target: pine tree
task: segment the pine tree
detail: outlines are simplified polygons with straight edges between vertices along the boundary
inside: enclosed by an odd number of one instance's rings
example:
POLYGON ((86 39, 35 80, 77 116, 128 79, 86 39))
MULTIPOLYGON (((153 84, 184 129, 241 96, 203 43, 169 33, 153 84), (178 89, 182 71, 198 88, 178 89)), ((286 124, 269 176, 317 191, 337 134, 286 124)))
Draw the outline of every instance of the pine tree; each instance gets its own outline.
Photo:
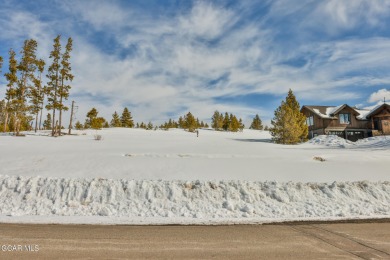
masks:
POLYGON ((216 110, 213 115, 212 118, 212 122, 211 127, 216 130, 222 130, 223 128, 223 115, 219 113, 220 112, 216 110))
POLYGON ((110 126, 106 120, 103 126, 103 128, 109 128, 110 126))
POLYGON ((48 112, 46 120, 44 120, 43 124, 43 128, 46 130, 51 130, 52 124, 51 114, 49 113, 48 112))
MULTIPOLYGON (((4 126, 3 131, 6 132, 7 128, 11 129, 11 124, 7 124, 12 120, 14 124, 14 119, 13 120, 15 108, 14 107, 16 96, 16 85, 18 81, 17 68, 17 61, 15 57, 16 55, 15 51, 11 50, 10 48, 9 55, 9 72, 5 74, 6 80, 8 81, 5 100, 6 99, 5 117, 4 122, 4 126)), ((13 130, 14 129, 14 125, 13 123, 12 126, 13 130)))
POLYGON ((112 127, 121 127, 122 125, 121 121, 119 117, 119 116, 116 111, 115 111, 113 115, 112 114, 112 118, 111 123, 110 121, 112 127))
POLYGON ((82 130, 83 128, 83 124, 81 124, 78 120, 75 125, 75 129, 78 130, 82 130))
POLYGON ((308 130, 306 123, 306 119, 304 115, 300 111, 300 106, 295 97, 291 89, 290 89, 286 98, 281 104, 275 111, 273 120, 271 120, 272 128, 270 128, 270 132, 273 137, 273 139, 276 143, 287 144, 295 144, 307 140, 308 130))
POLYGON ((252 123, 250 127, 250 129, 259 130, 263 130, 263 127, 262 122, 258 114, 256 114, 256 115, 253 119, 252 123))
POLYGON ((153 129, 153 125, 152 122, 149 121, 148 125, 146 127, 147 130, 152 130, 153 129))
POLYGON ((242 120, 240 117, 239 122, 239 130, 242 131, 243 131, 244 127, 245 129, 245 125, 244 125, 242 120))
POLYGON ((226 112, 225 111, 225 115, 223 119, 223 127, 222 125, 223 130, 228 131, 230 126, 230 118, 228 113, 226 112))
POLYGON ((38 119, 39 113, 42 109, 43 104, 44 100, 44 90, 42 84, 42 74, 44 70, 45 62, 42 60, 36 60, 37 64, 36 64, 38 71, 38 75, 34 80, 34 85, 30 87, 30 92, 29 94, 31 106, 30 105, 30 110, 33 115, 35 115, 35 132, 37 131, 38 127, 38 119))
POLYGON ((16 135, 19 135, 20 131, 24 129, 29 130, 32 117, 28 116, 27 113, 29 108, 27 105, 27 98, 32 85, 35 80, 35 72, 37 68, 37 61, 36 56, 37 42, 32 39, 28 40, 25 40, 21 52, 20 52, 22 56, 18 65, 17 69, 20 75, 16 90, 15 101, 15 121, 16 135))
POLYGON ((48 83, 47 92, 48 102, 46 108, 53 111, 52 122, 52 136, 56 135, 55 122, 56 116, 55 118, 56 110, 60 109, 60 104, 58 99, 59 95, 60 73, 60 63, 61 53, 60 34, 54 40, 53 49, 50 54, 49 58, 53 59, 52 63, 49 67, 47 77, 49 79, 48 83))
POLYGON ((130 128, 134 127, 134 124, 131 114, 127 108, 124 108, 124 109, 121 116, 120 120, 121 120, 122 127, 125 127, 130 128))
POLYGON ((84 125, 84 128, 91 128, 93 123, 95 123, 95 127, 97 122, 95 122, 93 121, 97 118, 98 112, 96 109, 97 108, 92 108, 87 114, 86 116, 87 118, 84 125))
POLYGON ((61 129, 62 123, 62 110, 67 111, 69 108, 63 104, 63 100, 67 100, 69 96, 69 91, 71 87, 72 86, 65 84, 69 81, 73 81, 74 76, 71 73, 71 69, 69 60, 70 58, 70 53, 72 50, 72 45, 73 43, 72 38, 68 38, 67 44, 66 45, 64 54, 62 56, 60 73, 60 77, 61 83, 59 86, 58 90, 59 102, 58 106, 59 112, 59 126, 61 129))
POLYGON ((194 132, 197 127, 197 123, 195 117, 190 113, 192 112, 188 112, 185 116, 184 119, 184 129, 188 129, 188 131, 193 132, 194 132))
POLYGON ((178 122, 179 128, 185 129, 183 128, 185 128, 185 124, 182 116, 180 116, 178 122))
POLYGON ((236 132, 240 129, 240 124, 236 116, 231 114, 230 115, 230 120, 229 131, 236 132))

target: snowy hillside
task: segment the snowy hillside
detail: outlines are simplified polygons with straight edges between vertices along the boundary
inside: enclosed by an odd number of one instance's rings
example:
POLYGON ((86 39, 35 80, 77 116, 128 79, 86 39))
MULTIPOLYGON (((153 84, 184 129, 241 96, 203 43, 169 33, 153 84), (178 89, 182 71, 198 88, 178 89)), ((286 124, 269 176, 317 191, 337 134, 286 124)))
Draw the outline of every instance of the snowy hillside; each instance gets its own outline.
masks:
POLYGON ((390 137, 371 138, 352 143, 334 136, 319 136, 304 144, 292 146, 272 144, 268 132, 246 130, 242 133, 230 133, 201 130, 199 136, 180 130, 158 131, 148 131, 137 129, 108 129, 97 132, 104 137, 101 141, 94 140, 95 131, 78 132, 79 135, 54 138, 43 135, 29 135, 22 137, 0 136, 0 222, 104 223, 132 223, 136 224, 181 223, 187 224, 250 223, 289 220, 357 218, 376 218, 390 215, 390 184, 389 179, 390 151, 390 137))

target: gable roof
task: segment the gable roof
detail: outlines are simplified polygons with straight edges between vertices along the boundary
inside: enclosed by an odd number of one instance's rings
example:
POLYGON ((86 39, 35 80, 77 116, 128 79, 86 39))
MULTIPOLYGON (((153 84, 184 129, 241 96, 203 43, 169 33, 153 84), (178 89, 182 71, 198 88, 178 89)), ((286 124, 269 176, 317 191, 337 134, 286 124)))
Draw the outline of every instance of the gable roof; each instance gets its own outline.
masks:
POLYGON ((305 108, 312 112, 318 116, 325 119, 337 119, 335 118, 330 116, 329 111, 335 107, 333 106, 306 106, 306 105, 302 107, 302 109, 305 108))
POLYGON ((312 112, 318 116, 324 119, 337 119, 336 115, 346 107, 351 109, 355 112, 357 116, 355 117, 359 120, 367 120, 367 119, 366 115, 371 111, 369 110, 359 109, 351 107, 350 106, 346 104, 341 104, 343 105, 335 106, 303 106, 302 109, 305 108, 312 112))
POLYGON ((366 117, 367 119, 378 112, 381 108, 382 110, 382 107, 386 107, 386 108, 390 109, 390 105, 386 103, 382 103, 384 104, 378 105, 371 110, 366 114, 366 117))

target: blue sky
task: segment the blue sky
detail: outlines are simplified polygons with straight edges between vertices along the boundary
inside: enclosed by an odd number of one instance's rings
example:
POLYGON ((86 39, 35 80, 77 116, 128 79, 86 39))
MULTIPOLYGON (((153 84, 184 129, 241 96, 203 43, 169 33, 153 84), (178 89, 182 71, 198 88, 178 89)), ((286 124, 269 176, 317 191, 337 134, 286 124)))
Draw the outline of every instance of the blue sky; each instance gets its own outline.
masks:
MULTIPOLYGON (((127 105, 136 121, 150 121, 160 123, 171 117, 175 119, 189 111, 207 122, 215 110, 231 112, 243 118, 247 125, 256 113, 267 123, 273 116, 273 112, 285 96, 289 88, 293 89, 301 105, 337 105, 346 103, 364 108, 374 106, 384 98, 390 99, 390 1, 368 0, 341 1, 337 0, 317 1, 302 0, 242 1, 180 1, 176 0, 134 1, 21 1, 1 0, 0 5, 0 55, 5 59, 3 74, 8 70, 8 51, 11 47, 18 51, 25 39, 34 38, 39 42, 38 55, 49 62, 48 56, 55 36, 61 33, 64 46, 68 37, 73 37, 74 45, 71 61, 75 77, 69 101, 76 100, 78 107, 77 118, 82 121, 89 108, 96 107, 107 120, 115 110, 119 112, 127 105)), ((4 96, 5 78, 0 76, 0 98, 4 96)))

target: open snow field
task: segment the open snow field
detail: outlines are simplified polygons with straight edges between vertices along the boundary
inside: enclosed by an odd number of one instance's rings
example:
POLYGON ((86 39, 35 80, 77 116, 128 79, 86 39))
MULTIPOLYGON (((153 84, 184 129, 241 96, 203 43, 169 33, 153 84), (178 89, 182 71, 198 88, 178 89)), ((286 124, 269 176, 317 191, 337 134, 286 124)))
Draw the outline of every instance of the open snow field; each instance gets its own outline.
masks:
POLYGON ((55 138, 39 135, 29 135, 22 137, 0 136, 0 222, 83 223, 110 223, 157 224, 178 223, 187 224, 256 223, 288 220, 364 218, 389 217, 390 211, 390 137, 371 138, 352 143, 333 136, 320 136, 304 144, 292 146, 272 144, 268 132, 245 130, 241 133, 216 132, 211 130, 200 130, 199 136, 182 130, 156 131, 117 128, 98 131, 78 131, 78 135, 55 138), (104 137, 100 142, 93 139, 96 132, 104 137), (319 156, 326 161, 313 160, 319 156))

